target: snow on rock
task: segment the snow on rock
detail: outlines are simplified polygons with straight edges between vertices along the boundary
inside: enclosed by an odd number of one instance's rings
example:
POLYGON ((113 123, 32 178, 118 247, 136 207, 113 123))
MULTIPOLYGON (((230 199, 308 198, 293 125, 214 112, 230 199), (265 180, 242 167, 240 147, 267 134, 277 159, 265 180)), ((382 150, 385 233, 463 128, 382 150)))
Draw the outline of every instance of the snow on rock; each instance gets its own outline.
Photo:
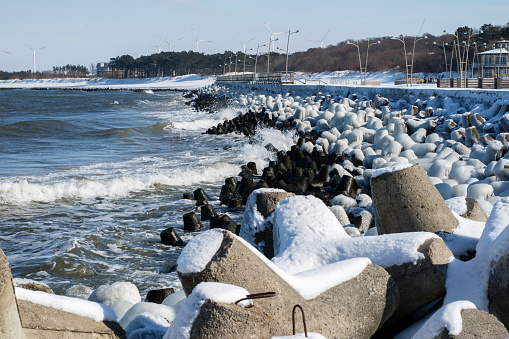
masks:
POLYGON ((105 304, 107 306, 113 305, 116 301, 123 300, 128 301, 133 303, 137 303, 141 301, 141 297, 137 288, 135 285, 129 282, 116 282, 110 285, 102 285, 95 290, 89 297, 89 300, 105 304))
POLYGON ((509 198, 503 198, 495 204, 476 247, 476 257, 466 262, 456 259, 449 263, 446 284, 447 292, 443 302, 443 306, 429 319, 423 325, 413 338, 428 338, 442 328, 447 327, 451 334, 459 334, 461 330, 461 310, 467 308, 477 308, 488 312, 488 281, 492 262, 506 253, 509 245, 509 198))
POLYGON ((178 271, 185 274, 190 273, 200 272, 203 270, 210 260, 218 250, 223 240, 223 234, 221 229, 214 229, 198 235, 190 242, 185 246, 177 260, 178 271))
POLYGON ((462 329, 462 322, 461 311, 464 309, 474 309, 475 305, 468 301, 458 301, 449 304, 443 307, 438 311, 433 314, 423 327, 420 328, 412 337, 412 339, 422 339, 435 338, 442 332, 444 328, 447 328, 449 335, 457 335, 461 333, 462 329))
POLYGON ((163 300, 162 304, 169 306, 173 306, 186 298, 186 296, 184 290, 180 290, 168 296, 163 300))
MULTIPOLYGON (((453 233, 441 233, 440 235, 455 257, 468 254, 469 251, 475 251, 476 246, 481 236, 485 226, 485 222, 470 220, 462 217, 455 211, 463 211, 463 206, 459 203, 462 199, 464 202, 464 197, 450 198, 446 201, 453 214, 458 221, 458 226, 453 231, 453 233)), ((466 205, 465 207, 465 214, 466 212, 466 205)))
POLYGON ((263 193, 276 192, 286 193, 286 191, 281 189, 265 188, 254 190, 250 195, 247 200, 246 205, 244 212, 242 224, 243 225, 240 230, 240 236, 254 246, 255 246, 255 234, 264 231, 268 226, 268 222, 271 220, 266 220, 262 214, 258 211, 257 207, 257 203, 258 195, 263 193))
POLYGON ((45 306, 80 315, 94 320, 98 322, 107 321, 118 321, 115 312, 109 307, 99 303, 65 296, 56 295, 38 291, 33 291, 17 287, 15 291, 17 299, 27 301, 45 306))
POLYGON ((131 307, 118 322, 125 330, 133 319, 135 319, 138 315, 142 315, 147 313, 159 316, 166 321, 168 326, 172 322, 176 315, 178 311, 174 307, 148 302, 139 302, 131 307))
POLYGON ((439 238, 434 233, 418 232, 406 233, 390 234, 372 237, 368 236, 351 238, 332 238, 330 237, 320 240, 315 237, 306 239, 307 243, 299 242, 299 245, 295 245, 271 259, 277 266, 290 273, 319 267, 344 260, 363 257, 369 258, 372 263, 384 267, 389 267, 395 265, 401 265, 405 263, 415 263, 420 260, 424 259, 424 255, 417 250, 428 239, 439 238))
POLYGON ((158 339, 163 337, 166 333, 168 329, 169 325, 167 321, 162 317, 156 314, 146 312, 139 315, 134 318, 125 329, 127 339, 158 339))
POLYGON ((316 244, 313 242, 319 242, 324 239, 333 239, 350 238, 332 211, 318 198, 311 196, 295 196, 286 199, 278 203, 274 212, 273 223, 274 251, 275 257, 286 251, 290 251, 296 255, 302 254, 302 261, 294 257, 293 267, 286 267, 285 270, 289 273, 299 272, 319 266, 308 266, 305 264, 308 253, 316 244))
POLYGON ((116 302, 110 307, 113 309, 117 316, 117 319, 121 319, 125 314, 134 304, 128 301, 122 300, 116 302))
MULTIPOLYGON (((166 333, 163 339, 170 339, 177 338, 181 339, 190 338, 190 334, 193 323, 199 314, 201 307, 206 300, 210 300, 223 303, 232 303, 249 295, 249 292, 243 288, 236 286, 227 284, 212 282, 202 282, 195 287, 192 292, 186 300, 182 308, 173 321, 166 333)), ((252 300, 246 300, 239 303, 240 306, 245 307, 252 304, 252 300)))
POLYGON ((372 179, 383 174, 397 171, 413 166, 413 164, 401 164, 393 166, 380 168, 376 169, 373 172, 371 177, 372 179))

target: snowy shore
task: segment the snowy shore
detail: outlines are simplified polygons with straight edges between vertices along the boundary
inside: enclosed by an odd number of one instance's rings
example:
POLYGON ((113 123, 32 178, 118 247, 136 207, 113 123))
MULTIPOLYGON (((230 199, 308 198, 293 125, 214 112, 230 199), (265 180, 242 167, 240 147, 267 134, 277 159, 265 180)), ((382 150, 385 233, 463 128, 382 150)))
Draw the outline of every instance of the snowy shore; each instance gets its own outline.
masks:
MULTIPOLYGON (((302 136, 318 134, 314 140, 308 140, 299 148, 308 155, 319 153, 341 157, 342 161, 333 165, 336 175, 351 176, 363 187, 363 196, 331 198, 332 208, 319 201, 294 201, 290 198, 280 205, 270 220, 279 231, 274 237, 275 245, 274 259, 270 262, 284 279, 298 285, 295 275, 307 273, 346 260, 362 258, 361 263, 343 267, 348 280, 359 275, 370 262, 385 267, 403 264, 400 257, 407 256, 410 262, 420 258, 417 248, 426 239, 439 238, 432 232, 401 240, 396 236, 381 236, 374 226, 364 232, 353 229, 350 215, 356 217, 367 213, 374 214, 371 198, 366 196, 373 176, 418 164, 423 168, 460 223, 453 232, 440 235, 455 257, 450 260, 445 286, 447 290, 442 308, 407 330, 400 337, 426 338, 438 336, 445 327, 452 336, 462 332, 461 311, 467 309, 489 310, 488 283, 492 262, 504 256, 507 246, 507 219, 509 215, 509 184, 509 139, 509 91, 438 89, 432 85, 420 85, 410 89, 388 85, 379 87, 350 87, 342 85, 319 86, 299 85, 280 88, 285 92, 275 94, 270 86, 253 92, 249 86, 237 86, 233 88, 207 87, 204 92, 233 97, 236 105, 259 112, 263 107, 273 120, 282 123, 291 121, 302 136), (466 209, 465 197, 477 199, 488 220, 474 222, 461 217, 466 209), (395 243, 406 243, 405 254, 395 251, 395 243), (469 252, 477 252, 473 259, 466 261, 458 259, 469 252), (299 218, 303 205, 310 214, 309 219, 299 218), (306 244, 301 238, 309 241, 317 232, 322 235, 306 244), (323 248, 333 248, 337 255, 332 255, 323 248), (345 254, 354 252, 359 251, 352 258, 345 254), (321 245, 322 236, 328 241, 321 245)), ((128 337, 151 332, 157 337, 171 337, 171 333, 190 333, 182 328, 191 325, 182 320, 185 314, 196 314, 206 298, 231 303, 246 295, 248 291, 223 288, 219 297, 217 285, 208 289, 204 286, 188 299, 174 297, 162 306, 142 303, 130 285, 112 285, 91 298, 112 307, 120 323, 128 332, 128 337), (174 317, 177 321, 169 327, 174 317)), ((184 256, 179 259, 179 272, 186 273, 201 259, 200 270, 219 248, 222 237, 212 236, 204 241, 203 237, 191 243, 184 256), (200 258, 190 251, 193 246, 205 252, 200 258)), ((244 229, 253 229, 267 221, 252 208, 246 208, 244 229)), ((169 81, 164 85, 173 88, 194 88, 206 85, 212 80, 191 78, 181 84, 169 81)), ((104 82, 103 87, 134 88, 151 84, 108 84, 104 82)), ((39 299, 22 292, 22 298, 39 299)), ((313 292, 303 287, 302 295, 313 292)), ((246 231, 245 239, 254 235, 246 231)), ((9 88, 4 82, 0 88, 9 88)), ((24 83, 25 88, 34 88, 24 83)))

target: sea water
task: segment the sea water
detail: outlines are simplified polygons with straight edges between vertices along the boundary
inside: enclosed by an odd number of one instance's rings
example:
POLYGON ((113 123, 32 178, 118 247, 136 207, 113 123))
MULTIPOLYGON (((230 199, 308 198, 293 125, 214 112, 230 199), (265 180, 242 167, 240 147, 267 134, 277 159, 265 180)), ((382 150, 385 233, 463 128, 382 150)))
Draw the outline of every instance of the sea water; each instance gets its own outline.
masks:
POLYGON ((194 201, 182 199, 183 194, 202 188, 211 196, 213 205, 221 213, 227 213, 239 224, 242 218, 242 210, 228 210, 219 206, 218 195, 225 178, 238 175, 242 164, 254 160, 260 170, 276 156, 263 147, 270 142, 278 149, 288 149, 296 140, 296 134, 261 128, 252 139, 239 134, 209 135, 203 133, 211 127, 246 110, 232 107, 215 113, 197 112, 191 109, 179 92, 87 91, 65 91, 3 90, 0 94, 0 246, 7 255, 14 278, 26 278, 46 283, 58 294, 67 294, 73 286, 86 286, 92 289, 118 281, 130 281, 136 285, 144 298, 148 290, 178 285, 175 262, 182 249, 160 244, 160 231, 173 226, 186 242, 198 233, 183 232, 182 214, 192 211, 200 212, 194 201))

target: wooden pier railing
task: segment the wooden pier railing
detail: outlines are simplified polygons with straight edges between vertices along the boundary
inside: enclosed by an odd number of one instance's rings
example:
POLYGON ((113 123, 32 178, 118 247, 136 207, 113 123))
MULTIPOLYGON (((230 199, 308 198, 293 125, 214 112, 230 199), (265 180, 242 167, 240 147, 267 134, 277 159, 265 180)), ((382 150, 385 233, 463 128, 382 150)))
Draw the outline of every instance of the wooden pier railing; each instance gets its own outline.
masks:
POLYGON ((453 78, 437 78, 437 88, 468 88, 491 89, 505 89, 509 88, 509 77, 501 77, 497 78, 469 78, 465 79, 453 78))

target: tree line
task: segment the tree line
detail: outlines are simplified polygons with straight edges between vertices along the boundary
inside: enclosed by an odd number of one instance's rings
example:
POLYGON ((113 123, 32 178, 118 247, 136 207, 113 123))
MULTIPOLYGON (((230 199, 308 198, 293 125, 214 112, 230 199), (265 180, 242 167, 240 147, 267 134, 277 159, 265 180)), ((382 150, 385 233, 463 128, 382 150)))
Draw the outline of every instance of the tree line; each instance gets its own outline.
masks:
MULTIPOLYGON (((369 44, 380 41, 369 48, 368 71, 376 71, 399 70, 404 72, 407 64, 414 58, 414 72, 435 73, 445 72, 446 64, 451 62, 451 55, 457 50, 452 47, 459 41, 463 49, 468 44, 469 60, 474 60, 475 53, 492 48, 493 43, 500 40, 509 40, 509 24, 501 25, 485 24, 477 31, 467 26, 457 28, 453 34, 445 33, 439 36, 428 34, 418 37, 410 36, 371 38, 352 42, 359 45, 359 50, 347 40, 322 48, 311 48, 306 51, 293 53, 289 57, 288 70, 306 72, 329 72, 359 69, 359 52, 364 65, 369 44)), ((244 60, 247 72, 263 72, 284 71, 286 67, 286 54, 273 52, 268 55, 264 52, 258 55, 230 51, 214 54, 207 54, 189 51, 164 52, 141 56, 137 58, 127 55, 118 56, 110 59, 111 72, 100 75, 118 78, 173 76, 189 74, 218 75, 225 73, 244 71, 244 60)), ((86 67, 78 65, 54 66, 52 71, 45 71, 34 74, 30 71, 14 72, 0 72, 0 79, 25 78, 79 77, 87 75, 86 67)), ((456 68, 456 56, 452 60, 452 69, 456 68)))
POLYGON ((12 72, 0 71, 0 80, 21 79, 41 79, 62 78, 66 77, 71 78, 79 78, 88 76, 90 73, 88 68, 84 66, 80 65, 74 65, 68 64, 64 66, 53 66, 52 70, 40 71, 35 72, 35 73, 30 70, 26 71, 18 71, 12 72))
MULTIPOLYGON (((289 57, 288 70, 306 72, 329 72, 359 69, 359 52, 364 67, 369 44, 368 71, 405 70, 407 64, 411 64, 413 56, 413 72, 434 73, 446 72, 446 63, 452 63, 453 71, 457 66, 457 50, 452 47, 459 42, 462 49, 468 52, 470 62, 474 60, 475 54, 491 48, 494 41, 509 40, 509 24, 499 25, 485 24, 478 31, 466 26, 457 28, 452 34, 447 33, 437 36, 427 33, 420 36, 379 37, 352 42, 359 45, 359 50, 347 40, 322 48, 311 48, 306 51, 293 53, 289 57), (371 44, 380 40, 380 44, 371 44)), ((286 54, 271 52, 268 59, 266 52, 258 56, 251 54, 245 55, 241 52, 226 51, 218 54, 206 54, 189 51, 187 52, 165 52, 134 58, 129 55, 112 58, 110 62, 115 77, 144 77, 180 75, 194 73, 208 75, 235 72, 235 60, 237 60, 236 72, 243 72, 246 59, 246 72, 254 72, 256 63, 256 72, 277 71, 284 71, 286 67, 286 54)))

